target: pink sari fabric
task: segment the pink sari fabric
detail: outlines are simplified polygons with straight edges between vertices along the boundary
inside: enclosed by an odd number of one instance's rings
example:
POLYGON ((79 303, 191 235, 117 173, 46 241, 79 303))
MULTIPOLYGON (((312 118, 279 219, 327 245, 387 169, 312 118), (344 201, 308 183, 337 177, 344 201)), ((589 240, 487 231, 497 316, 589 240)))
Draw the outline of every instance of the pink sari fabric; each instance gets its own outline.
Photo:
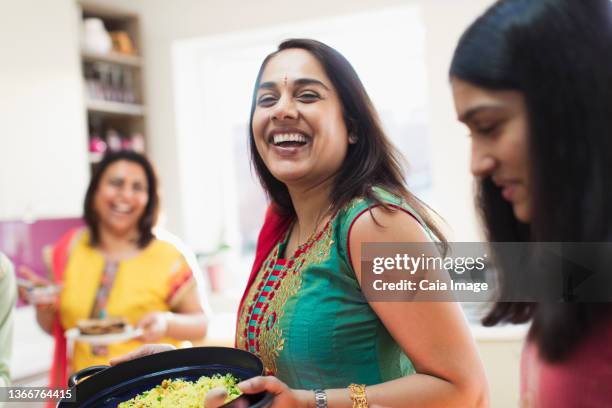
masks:
POLYGON ((530 342, 526 343, 522 356, 521 367, 521 407, 540 408, 567 408, 574 407, 589 408, 612 407, 612 319, 608 319, 593 330, 592 334, 581 343, 569 359, 561 363, 553 364, 543 361, 539 356, 536 345, 530 342))

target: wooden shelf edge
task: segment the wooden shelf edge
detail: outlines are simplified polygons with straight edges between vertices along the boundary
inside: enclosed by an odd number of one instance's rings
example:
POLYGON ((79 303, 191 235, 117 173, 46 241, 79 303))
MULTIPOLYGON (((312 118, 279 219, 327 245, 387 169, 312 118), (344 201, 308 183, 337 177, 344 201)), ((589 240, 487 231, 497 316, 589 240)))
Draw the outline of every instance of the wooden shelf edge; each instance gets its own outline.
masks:
POLYGON ((102 62, 113 63, 126 66, 137 67, 141 67, 142 63, 142 60, 140 56, 130 55, 123 54, 115 52, 111 52, 106 54, 101 54, 84 51, 81 51, 82 60, 90 62, 102 62))
POLYGON ((134 104, 128 104, 124 103, 100 100, 88 99, 86 105, 88 111, 92 112, 96 112, 120 115, 133 116, 145 116, 146 112, 146 109, 144 105, 134 104))

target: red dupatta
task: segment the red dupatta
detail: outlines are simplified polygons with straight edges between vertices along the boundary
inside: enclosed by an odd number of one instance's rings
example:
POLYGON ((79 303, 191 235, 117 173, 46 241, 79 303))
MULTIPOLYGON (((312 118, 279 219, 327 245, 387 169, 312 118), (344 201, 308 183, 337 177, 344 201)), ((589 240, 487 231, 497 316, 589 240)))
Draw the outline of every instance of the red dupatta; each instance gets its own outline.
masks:
MULTIPOLYGON (((271 204, 267 209, 263 225, 259 234, 256 249, 256 255, 248 281, 239 305, 237 317, 237 324, 240 318, 240 312, 246 297, 263 263, 271 251, 288 229, 291 223, 291 218, 286 216, 281 215, 280 211, 275 204, 271 204)), ((238 347, 237 342, 234 347, 238 347)))
MULTIPOLYGON (((56 313, 52 326, 52 335, 55 341, 54 346, 53 361, 49 377, 49 387, 67 387, 68 363, 66 339, 64 335, 64 331, 59 318, 59 313, 56 313)), ((66 233, 53 247, 51 257, 51 265, 53 281, 56 283, 62 283, 64 272, 73 246, 77 237, 82 230, 81 228, 75 228, 66 233)), ((55 402, 49 401, 46 407, 55 407, 55 402)))

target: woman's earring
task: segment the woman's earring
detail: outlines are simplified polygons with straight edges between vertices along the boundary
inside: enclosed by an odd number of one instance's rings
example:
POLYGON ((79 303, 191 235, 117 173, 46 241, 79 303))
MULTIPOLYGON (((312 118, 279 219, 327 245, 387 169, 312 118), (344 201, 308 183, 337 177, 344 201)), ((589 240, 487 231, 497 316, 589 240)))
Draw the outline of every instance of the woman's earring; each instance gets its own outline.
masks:
POLYGON ((353 134, 349 134, 349 138, 348 139, 350 144, 356 144, 358 140, 358 138, 357 136, 353 134))

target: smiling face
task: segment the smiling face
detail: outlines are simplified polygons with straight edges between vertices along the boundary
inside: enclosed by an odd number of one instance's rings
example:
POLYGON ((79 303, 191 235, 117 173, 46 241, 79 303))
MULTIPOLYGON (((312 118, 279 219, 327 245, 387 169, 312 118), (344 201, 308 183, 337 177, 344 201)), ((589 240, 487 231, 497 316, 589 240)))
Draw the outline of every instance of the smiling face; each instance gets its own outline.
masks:
POLYGON ((320 63, 307 51, 300 49, 288 49, 280 52, 270 59, 262 74, 256 95, 256 104, 252 121, 252 130, 257 150, 266 166, 273 176, 288 186, 312 187, 332 178, 340 168, 345 158, 349 142, 348 133, 343 117, 343 109, 338 95, 320 63))
POLYGON ((471 156, 471 170, 475 177, 490 177, 501 190, 502 197, 512 204, 515 217, 523 223, 531 222, 532 206, 530 188, 528 144, 528 125, 526 108, 523 93, 514 90, 494 91, 481 88, 454 77, 451 82, 457 116, 470 130, 472 151, 471 156))
POLYGON ((149 199, 147 178, 144 169, 137 163, 125 160, 119 160, 109 165, 102 175, 97 189, 94 196, 93 206, 101 227, 117 235, 138 234, 138 223, 144 212, 149 199))

